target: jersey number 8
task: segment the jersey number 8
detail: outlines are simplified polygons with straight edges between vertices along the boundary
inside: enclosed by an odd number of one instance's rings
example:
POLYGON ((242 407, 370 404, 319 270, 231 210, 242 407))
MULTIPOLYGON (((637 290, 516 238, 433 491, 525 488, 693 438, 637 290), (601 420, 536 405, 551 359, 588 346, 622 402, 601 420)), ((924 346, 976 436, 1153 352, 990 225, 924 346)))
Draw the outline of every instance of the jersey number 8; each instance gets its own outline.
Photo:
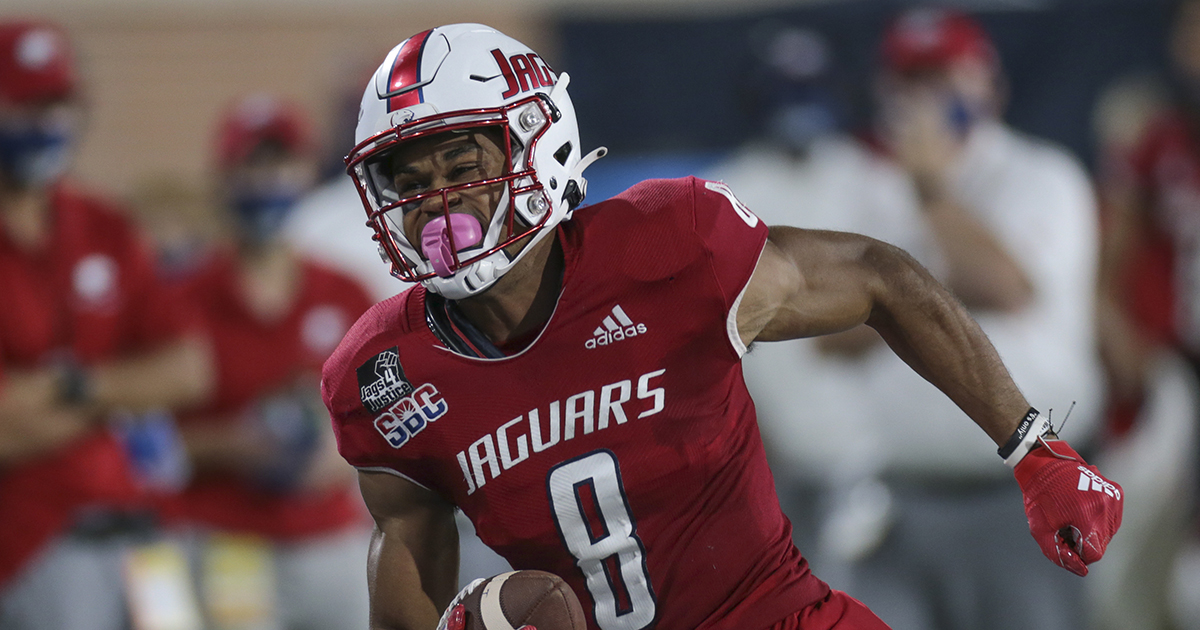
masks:
POLYGON ((547 475, 547 488, 554 519, 560 535, 586 579, 587 588, 593 599, 596 623, 604 630, 641 630, 653 622, 656 612, 656 603, 646 565, 644 546, 636 534, 636 524, 629 507, 615 454, 607 450, 599 450, 556 465, 547 475))

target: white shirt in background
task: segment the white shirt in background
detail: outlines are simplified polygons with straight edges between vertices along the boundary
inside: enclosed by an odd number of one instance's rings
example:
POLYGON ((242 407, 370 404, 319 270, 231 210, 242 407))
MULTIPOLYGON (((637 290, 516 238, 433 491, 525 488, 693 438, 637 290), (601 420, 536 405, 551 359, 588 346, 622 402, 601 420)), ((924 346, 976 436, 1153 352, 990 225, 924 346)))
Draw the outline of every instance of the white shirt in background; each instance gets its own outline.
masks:
POLYGON ((342 272, 359 281, 377 301, 393 296, 411 286, 390 275, 389 265, 381 260, 376 244, 372 239, 373 232, 366 224, 366 214, 354 183, 347 177, 341 176, 320 186, 299 202, 289 218, 285 231, 287 240, 301 251, 328 266, 342 272))
MULTIPOLYGON (((1062 435, 1074 445, 1085 446, 1097 430, 1103 406, 1102 377, 1094 339, 1094 293, 1098 260, 1097 208, 1091 183, 1080 163, 1064 150, 998 123, 981 123, 972 130, 965 152, 954 168, 951 185, 956 201, 985 224, 1026 273, 1034 288, 1033 304, 1016 313, 977 311, 971 312, 995 346, 1017 384, 1031 404, 1044 413, 1053 408, 1053 424, 1058 427, 1072 402, 1078 402, 1062 435)), ((995 444, 948 399, 883 347, 872 352, 866 366, 867 391, 879 441, 886 445, 884 467, 897 471, 1007 475, 1007 468, 999 465, 995 444)))
MULTIPOLYGON (((1053 407, 1056 427, 1073 401, 1077 402, 1063 437, 1082 445, 1095 433, 1103 403, 1100 366, 1094 348, 1093 310, 1098 241, 1097 212, 1091 184, 1080 164, 1062 149, 1020 134, 1000 124, 986 123, 975 128, 953 174, 952 190, 965 209, 979 217, 1023 268, 1034 286, 1034 303, 1019 313, 973 312, 1027 398, 1043 412, 1053 407)), ((813 339, 756 344, 742 363, 747 382, 755 400, 764 436, 782 475, 819 479, 883 469, 948 474, 1007 474, 990 439, 948 398, 914 372, 882 343, 860 359, 836 359, 818 353, 813 339)), ((751 146, 714 168, 707 176, 725 181, 745 204, 769 224, 857 232, 897 245, 910 253, 936 276, 944 279, 947 265, 924 218, 910 178, 897 166, 850 137, 835 136, 819 140, 802 162, 773 147, 751 146)))
MULTIPOLYGON (((908 177, 851 136, 832 135, 816 140, 803 160, 773 145, 755 144, 743 148, 705 175, 726 182, 739 199, 768 224, 856 232, 886 240, 905 248, 927 266, 939 267, 938 254, 922 229, 914 190, 908 177)), ((755 343, 743 361, 743 371, 758 412, 759 423, 779 476, 823 481, 842 470, 850 476, 875 450, 868 416, 870 408, 861 362, 829 357, 818 352, 814 339, 755 343)))

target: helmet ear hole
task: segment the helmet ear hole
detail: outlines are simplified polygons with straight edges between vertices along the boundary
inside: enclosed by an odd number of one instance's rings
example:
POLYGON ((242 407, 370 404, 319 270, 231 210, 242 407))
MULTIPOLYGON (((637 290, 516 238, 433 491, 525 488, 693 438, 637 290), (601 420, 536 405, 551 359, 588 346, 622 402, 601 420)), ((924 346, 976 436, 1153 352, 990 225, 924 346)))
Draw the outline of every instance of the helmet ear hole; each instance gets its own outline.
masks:
POLYGON ((554 153, 553 157, 559 164, 565 166, 572 150, 572 145, 570 142, 566 142, 554 153))

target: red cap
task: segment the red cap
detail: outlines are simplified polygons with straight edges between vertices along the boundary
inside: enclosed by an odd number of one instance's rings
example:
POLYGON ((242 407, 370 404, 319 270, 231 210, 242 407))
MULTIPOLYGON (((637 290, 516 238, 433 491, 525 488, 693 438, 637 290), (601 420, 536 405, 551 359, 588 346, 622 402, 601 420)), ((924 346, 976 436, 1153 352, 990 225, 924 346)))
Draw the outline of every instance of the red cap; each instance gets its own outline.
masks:
POLYGON ((269 141, 277 143, 288 152, 305 153, 311 150, 311 132, 309 123, 297 104, 271 96, 259 94, 242 98, 227 110, 219 127, 218 146, 218 164, 221 169, 230 169, 249 157, 251 153, 263 143, 269 141))
POLYGON ((979 23, 968 15, 952 10, 923 8, 909 11, 898 16, 889 26, 885 33, 881 50, 883 65, 894 72, 907 73, 922 70, 941 69, 959 61, 978 60, 994 66, 998 64, 998 56, 990 38, 979 23))
POLYGON ((68 98, 74 93, 76 86, 76 74, 72 51, 65 33, 59 26, 42 22, 15 22, 0 22, 0 100, 21 105, 68 98))

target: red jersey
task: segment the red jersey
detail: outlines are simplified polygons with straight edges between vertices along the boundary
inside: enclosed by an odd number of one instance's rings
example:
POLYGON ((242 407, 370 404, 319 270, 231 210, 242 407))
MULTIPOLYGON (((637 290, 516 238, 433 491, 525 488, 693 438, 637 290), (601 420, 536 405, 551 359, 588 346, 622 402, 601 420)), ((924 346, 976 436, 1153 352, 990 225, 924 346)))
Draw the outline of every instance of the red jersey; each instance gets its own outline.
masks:
MULTIPOLYGON (((60 185, 51 194, 52 231, 44 248, 34 253, 20 248, 0 230, 0 362, 7 370, 40 368, 65 355, 87 366, 147 349, 182 335, 189 325, 185 312, 158 281, 149 253, 127 221, 113 207, 60 185)), ((31 460, 0 469, 0 584, 13 575, 44 543, 65 529, 78 507, 91 504, 120 505, 134 501, 137 495, 122 450, 106 430, 97 430, 69 444, 31 460)))
MULTIPOLYGON (((364 291, 354 280, 305 260, 301 262, 300 290, 290 310, 275 322, 265 322, 249 310, 242 296, 231 256, 219 256, 190 283, 186 293, 204 322, 213 348, 217 379, 214 400, 205 408, 179 419, 182 424, 232 421, 260 399, 292 385, 300 376, 316 374, 354 321, 373 304, 364 291)), ((289 539, 335 531, 362 521, 361 501, 351 487, 341 488, 325 493, 274 492, 235 474, 201 473, 166 511, 173 517, 227 530, 254 533, 274 539, 289 539)))
POLYGON ((323 393, 333 416, 341 453, 357 468, 397 474, 438 493, 465 512, 484 541, 518 569, 542 569, 564 577, 584 603, 592 630, 764 629, 825 596, 829 587, 814 577, 792 542, 790 524, 781 512, 741 369, 734 311, 764 245, 768 229, 721 184, 690 179, 647 181, 611 200, 579 210, 557 232, 567 261, 557 308, 539 336, 520 353, 502 358, 472 358, 446 349, 447 331, 434 332, 443 308, 453 326, 470 328, 446 302, 418 287, 379 304, 361 318, 325 366, 323 393))
POLYGON ((1139 191, 1147 204, 1148 215, 1143 217, 1150 239, 1139 251, 1135 251, 1126 283, 1129 309, 1147 332, 1159 340, 1180 342, 1193 355, 1200 354, 1200 134, 1182 113, 1169 113, 1153 121, 1130 156, 1113 175, 1131 182, 1139 191))

